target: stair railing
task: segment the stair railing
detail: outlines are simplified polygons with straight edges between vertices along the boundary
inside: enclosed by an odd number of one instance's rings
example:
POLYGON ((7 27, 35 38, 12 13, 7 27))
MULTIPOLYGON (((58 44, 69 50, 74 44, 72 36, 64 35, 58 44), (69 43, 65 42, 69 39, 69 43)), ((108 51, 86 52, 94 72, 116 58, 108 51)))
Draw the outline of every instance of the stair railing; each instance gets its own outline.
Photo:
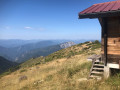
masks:
POLYGON ((96 60, 96 59, 95 57, 92 61, 92 65, 90 71, 88 78, 88 80, 90 76, 94 65, 96 60))

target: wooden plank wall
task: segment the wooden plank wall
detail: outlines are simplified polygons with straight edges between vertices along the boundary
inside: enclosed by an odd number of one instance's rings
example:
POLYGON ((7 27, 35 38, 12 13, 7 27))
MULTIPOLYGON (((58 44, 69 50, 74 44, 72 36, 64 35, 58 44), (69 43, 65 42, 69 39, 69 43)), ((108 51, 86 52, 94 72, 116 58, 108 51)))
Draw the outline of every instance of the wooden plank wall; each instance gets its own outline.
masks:
MULTIPOLYGON (((113 17, 111 18, 107 18, 108 22, 108 28, 107 26, 108 30, 108 34, 107 45, 108 43, 107 47, 107 51, 108 57, 107 56, 108 60, 108 63, 115 63, 119 64, 120 56, 120 17, 113 17)), ((104 36, 103 38, 104 32, 102 35, 102 42, 101 43, 102 47, 101 45, 102 51, 101 52, 104 59, 104 36)))

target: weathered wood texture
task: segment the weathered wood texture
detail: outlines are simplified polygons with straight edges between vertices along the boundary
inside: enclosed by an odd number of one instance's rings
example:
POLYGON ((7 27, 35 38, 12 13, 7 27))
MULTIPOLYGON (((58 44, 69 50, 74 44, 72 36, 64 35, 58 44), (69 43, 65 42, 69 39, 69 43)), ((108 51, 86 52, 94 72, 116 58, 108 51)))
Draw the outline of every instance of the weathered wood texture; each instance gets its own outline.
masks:
MULTIPOLYGON (((107 55, 108 59, 108 63, 119 64, 120 56, 120 55, 117 55, 109 54, 107 55)), ((101 55, 103 59, 104 57, 103 53, 102 55, 101 55)))
MULTIPOLYGON (((119 64, 120 56, 120 17, 113 17, 111 18, 107 18, 107 30, 108 28, 107 33, 107 54, 108 56, 107 57, 108 63, 115 63, 119 64)), ((104 55, 104 31, 102 31, 102 35, 101 46, 102 50, 101 51, 103 60, 105 58, 104 55)))
POLYGON ((120 68, 120 59, 119 61, 119 70, 120 68))

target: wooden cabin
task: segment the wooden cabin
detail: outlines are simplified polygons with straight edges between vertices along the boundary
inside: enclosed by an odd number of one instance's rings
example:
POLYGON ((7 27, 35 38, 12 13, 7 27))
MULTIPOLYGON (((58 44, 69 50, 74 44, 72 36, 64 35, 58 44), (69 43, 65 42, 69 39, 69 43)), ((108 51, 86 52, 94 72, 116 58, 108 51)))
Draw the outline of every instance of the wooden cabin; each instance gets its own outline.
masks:
POLYGON ((112 2, 107 2, 103 3, 95 4, 90 7, 79 13, 79 19, 88 18, 92 19, 94 18, 98 18, 99 21, 102 29, 101 32, 101 49, 102 61, 104 62, 105 66, 109 67, 110 68, 120 69, 120 1, 110 1, 112 2))

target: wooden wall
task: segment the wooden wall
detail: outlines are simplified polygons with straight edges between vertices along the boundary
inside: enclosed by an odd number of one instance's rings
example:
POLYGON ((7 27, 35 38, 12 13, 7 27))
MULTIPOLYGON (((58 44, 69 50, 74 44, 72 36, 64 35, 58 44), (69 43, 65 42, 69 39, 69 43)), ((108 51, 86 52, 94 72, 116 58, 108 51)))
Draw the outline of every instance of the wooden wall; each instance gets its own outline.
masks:
MULTIPOLYGON (((110 17, 108 18, 107 19, 107 38, 108 36, 107 41, 107 59, 108 63, 117 63, 118 65, 120 58, 120 17, 111 17, 113 18, 110 17)), ((101 41, 102 47, 101 45, 102 51, 101 51, 103 59, 104 59, 104 31, 102 31, 102 41, 101 39, 102 43, 101 41)))

